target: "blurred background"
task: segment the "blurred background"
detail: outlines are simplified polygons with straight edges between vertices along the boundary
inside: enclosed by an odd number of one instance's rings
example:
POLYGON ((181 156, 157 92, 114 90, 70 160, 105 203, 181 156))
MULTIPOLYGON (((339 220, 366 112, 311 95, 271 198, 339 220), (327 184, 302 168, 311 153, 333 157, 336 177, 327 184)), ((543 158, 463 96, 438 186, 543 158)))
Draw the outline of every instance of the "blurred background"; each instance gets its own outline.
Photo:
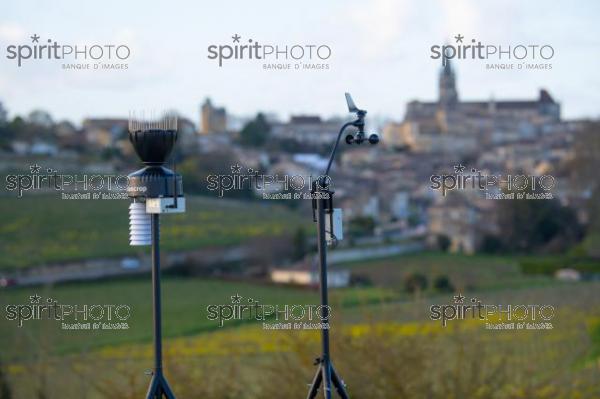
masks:
POLYGON ((320 175, 341 125, 350 119, 342 93, 350 90, 358 106, 369 110, 367 131, 381 134, 379 146, 342 146, 332 170, 336 206, 344 208, 344 239, 330 251, 333 359, 353 398, 600 398, 600 279, 600 145, 597 2, 584 2, 577 8, 563 2, 418 2, 382 0, 285 5, 267 1, 258 6, 184 3, 156 6, 110 2, 82 7, 72 2, 10 4, 0 18, 0 42, 3 53, 9 45, 32 45, 32 34, 64 44, 124 43, 132 50, 125 69, 70 70, 59 60, 0 60, 0 172, 2 176, 0 240, 0 398, 138 398, 145 394, 152 362, 151 295, 149 250, 128 245, 128 201, 112 191, 70 186, 62 192, 47 182, 19 193, 13 183, 33 181, 33 176, 61 174, 80 182, 93 176, 123 176, 141 167, 127 138, 128 111, 139 109, 167 110, 179 114, 179 140, 173 156, 183 180, 188 212, 162 218, 164 347, 167 378, 178 397, 245 398, 300 397, 306 393, 320 345, 318 330, 267 330, 256 320, 230 321, 222 327, 208 318, 207 305, 230 304, 233 294, 280 306, 318 303, 315 274, 316 232, 309 199, 266 199, 265 194, 292 193, 285 178, 320 175), (126 304, 133 310, 126 330, 64 330, 55 320, 30 320, 21 327, 8 318, 7 305, 28 304, 34 294, 66 304, 126 304), (450 321, 446 327, 431 319, 431 305, 452 304, 458 294, 492 305, 553 305, 552 329, 495 331, 473 318, 450 321), (324 69, 275 70, 250 60, 230 60, 221 67, 206 56, 209 45, 231 45, 235 34, 270 45, 328 45, 333 52, 324 69), (518 60, 452 59, 444 65, 430 57, 430 46, 456 43, 458 34, 494 46, 551 45, 556 53, 551 60, 527 60, 533 66, 517 70, 518 60), (220 193, 209 186, 211 176, 251 175, 257 173, 281 178, 267 189, 245 186, 220 193), (480 174, 502 180, 485 191, 471 186, 444 194, 433 188, 433 176, 463 176, 480 174), (551 176, 554 183, 548 192, 528 183, 520 190, 506 183, 514 176, 551 176), (546 199, 491 199, 513 193, 552 194, 546 199), (111 194, 97 199, 67 195, 87 192, 111 194))

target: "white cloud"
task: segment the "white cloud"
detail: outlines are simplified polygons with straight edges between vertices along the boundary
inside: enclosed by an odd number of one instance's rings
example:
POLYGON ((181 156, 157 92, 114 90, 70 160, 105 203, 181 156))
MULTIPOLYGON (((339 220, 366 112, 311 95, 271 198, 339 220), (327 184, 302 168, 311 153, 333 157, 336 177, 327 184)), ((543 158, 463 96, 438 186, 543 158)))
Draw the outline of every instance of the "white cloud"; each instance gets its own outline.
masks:
POLYGON ((19 25, 15 23, 6 22, 2 22, 0 25, 0 40, 8 42, 12 42, 19 41, 26 37, 25 30, 19 25))
POLYGON ((478 32, 480 19, 479 4, 477 1, 469 0, 462 0, 458 1, 454 0, 440 0, 440 4, 443 15, 444 33, 451 35, 460 33, 463 34, 474 34, 478 32))
POLYGON ((364 52, 365 56, 374 58, 383 54, 399 39, 403 31, 408 24, 412 9, 412 2, 405 0, 375 0, 367 6, 362 2, 356 4, 349 12, 350 23, 346 24, 346 28, 349 32, 356 31, 360 34, 360 49, 364 52))

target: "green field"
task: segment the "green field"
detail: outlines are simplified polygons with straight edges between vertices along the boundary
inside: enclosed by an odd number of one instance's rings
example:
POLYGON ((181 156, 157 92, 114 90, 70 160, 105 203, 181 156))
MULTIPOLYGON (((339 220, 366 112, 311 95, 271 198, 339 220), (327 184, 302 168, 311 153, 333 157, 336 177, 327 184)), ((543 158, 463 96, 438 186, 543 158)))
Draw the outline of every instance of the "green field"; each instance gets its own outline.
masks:
MULTIPOLYGON (((441 274, 447 275, 460 292, 489 292, 495 290, 519 289, 528 286, 557 285, 551 278, 522 276, 518 267, 518 261, 508 257, 474 257, 436 253, 425 253, 344 265, 354 273, 366 274, 372 282, 371 286, 339 289, 333 290, 330 301, 335 307, 358 308, 374 304, 392 304, 398 302, 412 301, 416 297, 404 290, 403 279, 407 274, 418 272, 428 276, 430 280, 441 274)), ((10 338, 2 342, 11 344, 1 349, 6 354, 27 354, 26 346, 34 345, 40 335, 55 336, 52 347, 53 353, 61 354, 113 344, 151 341, 151 293, 150 276, 125 279, 65 284, 56 286, 8 289, 3 292, 0 298, 0 305, 3 309, 7 304, 26 304, 30 295, 38 294, 44 298, 50 297, 62 304, 125 304, 131 307, 130 329, 126 331, 100 332, 78 331, 65 332, 57 330, 54 322, 44 323, 30 322, 20 329, 5 320, 0 321, 0 335, 10 338)), ((216 323, 207 319, 206 306, 210 304, 229 304, 231 295, 237 294, 271 304, 300 303, 314 303, 319 299, 315 290, 253 283, 225 281, 214 279, 167 277, 163 279, 165 337, 186 336, 217 329, 216 323)), ((429 287, 419 297, 433 297, 444 295, 429 287)))
MULTIPOLYGON (((52 349, 54 353, 66 353, 92 347, 97 348, 103 345, 127 342, 149 342, 152 336, 151 293, 150 276, 146 278, 138 278, 119 281, 106 281, 94 283, 70 284, 55 287, 14 289, 3 293, 1 301, 3 310, 8 303, 28 303, 29 295, 37 294, 45 298, 50 297, 62 304, 125 304, 130 306, 132 315, 129 321, 130 330, 97 332, 87 331, 60 331, 56 329, 57 325, 53 322, 44 323, 28 322, 21 328, 15 328, 14 323, 8 323, 4 319, 0 325, 1 336, 6 338, 3 343, 14 342, 8 347, 2 347, 2 353, 27 353, 22 349, 30 345, 35 345, 40 335, 56 337, 52 349), (14 346, 17 342, 23 346, 14 346)), ((237 294, 261 298, 266 302, 284 303, 298 301, 304 303, 312 298, 308 292, 246 283, 226 282, 215 280, 165 278, 162 285, 164 314, 164 336, 169 337, 195 334, 216 328, 215 323, 206 319, 206 306, 211 303, 222 304, 230 303, 230 296, 237 294)))
MULTIPOLYGON (((333 308, 333 355, 337 368, 347 381, 353 398, 535 398, 598 398, 600 309, 599 282, 560 283, 547 276, 528 276, 521 273, 518 259, 506 257, 469 256, 425 253, 339 266, 370 277, 372 286, 332 290, 330 302, 333 308), (408 293, 403 288, 403 277, 417 271, 431 278, 444 273, 466 297, 478 297, 486 303, 519 304, 552 304, 558 311, 551 331, 489 331, 475 321, 454 321, 446 328, 428 318, 431 304, 451 304, 454 293, 441 293, 429 288, 417 295, 408 293)), ((294 304, 317 303, 317 291, 255 283, 168 277, 163 283, 164 329, 167 376, 180 397, 245 398, 299 397, 303 395, 313 372, 312 360, 319 352, 319 331, 265 331, 257 321, 230 322, 221 328, 207 318, 206 306, 210 304, 229 304, 232 294, 257 300, 265 304, 294 304)), ((87 391, 86 398, 136 398, 143 395, 148 379, 143 372, 152 365, 150 280, 147 276, 122 280, 59 285, 51 287, 6 289, 0 296, 0 305, 27 303, 30 294, 53 298, 64 304, 128 304, 132 310, 129 330, 105 331, 61 331, 58 322, 26 321, 22 329, 3 317, 0 322, 0 363, 19 398, 37 398, 36 389, 46 393, 46 398, 77 397, 87 391)))
MULTIPOLYGON (((129 201, 119 200, 61 200, 54 196, 25 196, 21 198, 3 197, 0 203, 0 213, 4 216, 0 229, 0 270, 8 270, 22 267, 89 258, 133 255, 140 249, 128 246, 128 211, 129 201)), ((162 244, 165 250, 185 250, 205 247, 234 245, 253 238, 263 236, 277 236, 302 226, 306 219, 281 207, 239 202, 222 199, 212 199, 196 197, 187 197, 187 213, 178 215, 170 215, 161 219, 162 244)))
POLYGON ((403 279, 409 274, 421 274, 427 277, 428 283, 427 291, 433 291, 432 283, 437 277, 446 276, 456 291, 488 290, 523 287, 527 287, 554 282, 548 275, 525 275, 522 271, 522 263, 534 258, 533 256, 505 256, 448 254, 437 252, 426 252, 413 254, 375 261, 350 263, 343 266, 351 269, 353 273, 365 276, 376 286, 401 290, 403 279))

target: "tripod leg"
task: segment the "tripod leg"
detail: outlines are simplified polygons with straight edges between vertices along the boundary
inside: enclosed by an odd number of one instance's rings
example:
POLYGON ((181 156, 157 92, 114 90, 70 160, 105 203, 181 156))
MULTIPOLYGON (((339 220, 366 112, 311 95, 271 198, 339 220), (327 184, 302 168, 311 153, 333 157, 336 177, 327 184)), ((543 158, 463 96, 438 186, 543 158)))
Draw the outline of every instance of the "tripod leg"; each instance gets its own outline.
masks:
POLYGON ((159 390, 159 383, 158 379, 156 375, 153 375, 146 395, 146 399, 155 399, 159 390))
POLYGON ((162 391, 164 395, 167 399, 175 399, 175 397, 165 377, 163 375, 162 380, 162 391))
POLYGON ((332 364, 331 367, 332 381, 339 395, 342 399, 349 399, 349 397, 345 389, 345 387, 343 381, 339 377, 332 364))
POLYGON ((325 361, 322 366, 323 384, 324 398, 329 399, 331 398, 331 366, 329 362, 325 361))
POLYGON ((322 379, 322 367, 321 364, 318 368, 316 373, 314 377, 308 394, 307 399, 314 399, 316 396, 318 392, 319 386, 321 385, 322 379))

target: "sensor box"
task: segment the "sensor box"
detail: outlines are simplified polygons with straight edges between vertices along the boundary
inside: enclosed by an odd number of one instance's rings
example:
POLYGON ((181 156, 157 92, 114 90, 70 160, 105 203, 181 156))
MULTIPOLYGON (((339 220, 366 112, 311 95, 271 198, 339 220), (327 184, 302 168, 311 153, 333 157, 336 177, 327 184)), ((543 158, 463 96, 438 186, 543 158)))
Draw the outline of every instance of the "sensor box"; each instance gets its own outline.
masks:
POLYGON ((326 222, 325 226, 327 241, 329 245, 335 240, 339 241, 343 239, 343 216, 341 208, 334 208, 332 215, 326 215, 326 222), (333 229, 331 225, 330 225, 333 220, 333 229))
POLYGON ((171 197, 147 198, 146 201, 146 213, 155 214, 181 213, 185 212, 185 198, 182 196, 177 198, 177 208, 173 207, 175 198, 171 197))

